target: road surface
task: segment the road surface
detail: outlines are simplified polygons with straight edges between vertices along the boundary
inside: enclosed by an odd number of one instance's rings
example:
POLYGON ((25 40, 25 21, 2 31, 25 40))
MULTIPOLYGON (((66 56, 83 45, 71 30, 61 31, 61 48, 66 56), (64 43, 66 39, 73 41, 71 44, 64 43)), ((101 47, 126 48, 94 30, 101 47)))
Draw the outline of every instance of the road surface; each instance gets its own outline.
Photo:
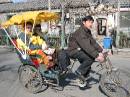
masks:
MULTIPOLYGON (((90 89, 84 90, 80 90, 78 87, 70 85, 66 85, 63 91, 57 91, 53 89, 49 88, 45 91, 37 94, 32 94, 28 92, 25 90, 24 89, 19 82, 17 71, 19 66, 21 65, 20 61, 17 56, 16 53, 10 51, 6 49, 0 48, 0 97, 107 97, 99 90, 99 86, 98 81, 99 77, 98 73, 97 75, 92 73, 92 75, 91 73, 92 78, 90 82, 90 83, 92 86, 92 88, 90 89)), ((122 69, 128 73, 129 76, 130 70, 130 56, 125 54, 123 55, 115 55, 111 57, 112 63, 116 65, 113 65, 122 69)), ((93 71, 98 71, 99 67, 98 69, 94 63, 92 67, 93 71)), ((127 86, 128 89, 130 86, 127 86)), ((128 81, 129 83, 129 80, 128 81)))

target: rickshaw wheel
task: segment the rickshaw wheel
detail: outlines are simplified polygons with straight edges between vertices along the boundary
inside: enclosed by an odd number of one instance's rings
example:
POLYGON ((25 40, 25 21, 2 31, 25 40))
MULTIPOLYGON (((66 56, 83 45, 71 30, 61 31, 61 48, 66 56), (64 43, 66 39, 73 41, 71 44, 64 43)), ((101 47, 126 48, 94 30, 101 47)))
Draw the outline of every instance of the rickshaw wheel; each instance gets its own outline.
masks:
POLYGON ((34 94, 46 89, 47 87, 47 85, 43 84, 43 80, 41 75, 35 67, 30 65, 22 65, 24 66, 20 66, 19 70, 18 74, 19 72, 19 78, 20 82, 25 88, 26 89, 30 92, 33 93, 34 93, 34 94))

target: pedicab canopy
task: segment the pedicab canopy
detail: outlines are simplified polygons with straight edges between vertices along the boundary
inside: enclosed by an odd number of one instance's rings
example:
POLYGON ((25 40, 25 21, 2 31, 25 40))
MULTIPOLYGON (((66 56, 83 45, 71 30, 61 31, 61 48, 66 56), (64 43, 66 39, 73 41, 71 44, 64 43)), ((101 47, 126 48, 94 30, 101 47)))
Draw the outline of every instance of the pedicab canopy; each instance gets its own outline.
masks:
POLYGON ((59 15, 56 13, 51 12, 39 11, 30 11, 28 12, 24 12, 17 14, 13 16, 7 21, 1 24, 3 28, 4 27, 7 28, 8 26, 15 25, 20 25, 26 23, 28 21, 30 21, 34 23, 35 24, 42 23, 40 22, 54 21, 59 19, 59 15))
MULTIPOLYGON (((27 45, 26 40, 26 33, 25 36, 25 43, 22 44, 26 46, 24 49, 25 50, 19 50, 19 49, 12 39, 8 33, 5 28, 6 28, 12 25, 22 25, 27 23, 25 22, 32 22, 33 24, 33 28, 35 24, 40 24, 42 22, 55 21, 59 19, 59 15, 56 13, 44 11, 28 11, 30 12, 25 12, 17 14, 11 17, 10 19, 3 23, 1 25, 7 35, 15 47, 25 60, 27 58, 27 54, 25 53, 27 53, 27 49, 29 45, 27 45)), ((14 32, 16 32, 17 37, 17 41, 19 39, 18 34, 15 30, 14 32)), ((21 44, 23 43, 18 42, 21 44)))

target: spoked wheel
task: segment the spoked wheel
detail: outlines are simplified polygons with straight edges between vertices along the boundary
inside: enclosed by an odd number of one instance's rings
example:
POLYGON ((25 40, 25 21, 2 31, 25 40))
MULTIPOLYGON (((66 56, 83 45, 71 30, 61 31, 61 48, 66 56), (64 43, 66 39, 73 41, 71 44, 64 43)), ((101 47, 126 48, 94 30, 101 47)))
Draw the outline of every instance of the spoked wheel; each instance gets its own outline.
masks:
POLYGON ((100 83, 100 87, 101 89, 107 96, 112 97, 130 97, 129 93, 128 92, 125 88, 123 88, 121 79, 119 77, 119 72, 117 71, 111 71, 113 72, 105 73, 101 76, 100 83))
POLYGON ((44 84, 43 86, 43 82, 44 78, 43 80, 40 74, 36 68, 32 66, 28 65, 24 65, 26 66, 21 66, 19 69, 19 79, 21 83, 29 92, 33 93, 37 93, 41 91, 42 89, 46 89, 48 87, 44 84))

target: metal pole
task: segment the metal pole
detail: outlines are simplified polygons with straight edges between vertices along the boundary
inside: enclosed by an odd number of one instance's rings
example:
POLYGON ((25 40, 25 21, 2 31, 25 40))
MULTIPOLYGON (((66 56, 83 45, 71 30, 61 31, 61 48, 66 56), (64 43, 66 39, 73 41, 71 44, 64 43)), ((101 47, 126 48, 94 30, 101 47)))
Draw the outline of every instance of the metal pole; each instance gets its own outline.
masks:
POLYGON ((118 0, 118 7, 117 20, 117 31, 116 42, 116 46, 119 47, 119 42, 120 36, 119 38, 120 28, 120 1, 118 0))
POLYGON ((50 13, 51 9, 51 0, 48 0, 48 10, 50 13))
MULTIPOLYGON (((51 12, 51 0, 48 0, 48 11, 51 12)), ((50 23, 51 24, 49 20, 48 27, 48 31, 49 35, 51 31, 50 27, 50 23)))
POLYGON ((62 15, 61 19, 62 23, 61 30, 62 30, 61 35, 61 48, 64 48, 65 46, 65 30, 64 25, 65 27, 64 15, 65 17, 64 8, 64 2, 62 2, 61 5, 61 9, 62 15))

